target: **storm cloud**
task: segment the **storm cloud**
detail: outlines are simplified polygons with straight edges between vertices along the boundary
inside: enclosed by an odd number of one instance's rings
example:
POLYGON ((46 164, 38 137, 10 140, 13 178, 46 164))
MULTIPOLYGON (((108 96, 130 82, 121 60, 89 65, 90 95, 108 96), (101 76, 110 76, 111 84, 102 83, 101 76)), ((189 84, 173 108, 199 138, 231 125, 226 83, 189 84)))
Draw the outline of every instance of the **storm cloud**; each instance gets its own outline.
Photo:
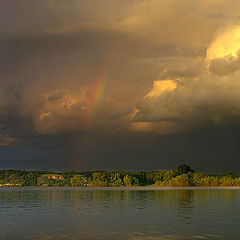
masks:
MULTIPOLYGON (((232 0, 199 1, 183 0, 139 0, 133 1, 99 0, 48 0, 34 1, 28 0, 16 1, 0 0, 0 144, 3 154, 1 158, 4 167, 33 167, 41 168, 49 160, 54 167, 58 159, 62 169, 71 168, 114 168, 131 169, 148 168, 148 156, 152 159, 151 168, 163 166, 168 167, 164 160, 158 161, 160 155, 171 163, 169 167, 180 162, 171 153, 172 149, 178 149, 178 139, 196 139, 210 131, 217 132, 232 133, 232 128, 238 129, 240 122, 240 54, 239 2, 232 0), (21 148, 21 157, 10 152, 19 151, 21 148), (144 146, 140 151, 138 146, 144 146), (6 160, 9 156, 9 166, 6 160)), ((191 163, 191 155, 183 151, 182 157, 191 163)), ((205 163, 195 163, 200 169, 205 163)), ((232 157, 239 155, 234 148, 232 157)), ((226 160, 222 158, 221 171, 226 160)), ((215 153, 216 147, 212 146, 211 152, 215 153)), ((198 150, 192 146, 192 154, 198 150)), ((176 150, 180 156, 182 151, 176 150)))

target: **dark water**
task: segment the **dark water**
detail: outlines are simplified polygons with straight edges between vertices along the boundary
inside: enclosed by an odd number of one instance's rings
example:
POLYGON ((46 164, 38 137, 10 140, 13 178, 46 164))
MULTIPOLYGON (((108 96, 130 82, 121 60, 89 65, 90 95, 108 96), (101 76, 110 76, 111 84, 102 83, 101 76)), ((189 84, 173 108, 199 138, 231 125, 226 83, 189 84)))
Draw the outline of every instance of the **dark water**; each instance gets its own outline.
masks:
POLYGON ((88 190, 83 190, 71 188, 0 188, 0 239, 9 240, 14 239, 32 239, 36 240, 69 239, 73 240, 78 239, 101 239, 105 240, 112 239, 150 240, 207 239, 213 239, 240 240, 240 190, 236 189, 206 189, 190 190, 186 189, 170 190, 122 190, 118 189, 96 190, 92 189, 88 190))

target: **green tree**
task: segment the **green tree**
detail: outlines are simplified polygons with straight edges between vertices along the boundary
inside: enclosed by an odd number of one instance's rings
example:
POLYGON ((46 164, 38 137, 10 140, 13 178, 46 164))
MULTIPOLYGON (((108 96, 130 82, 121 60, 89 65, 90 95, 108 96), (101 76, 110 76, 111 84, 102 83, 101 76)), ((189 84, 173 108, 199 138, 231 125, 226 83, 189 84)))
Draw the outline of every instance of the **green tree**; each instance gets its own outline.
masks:
POLYGON ((190 178, 188 174, 183 174, 178 176, 177 176, 174 178, 173 185, 182 186, 188 186, 192 185, 190 178))
POLYGON ((139 185, 139 181, 137 177, 133 177, 133 185, 139 185))
POLYGON ((191 167, 185 164, 182 164, 178 166, 176 170, 178 174, 178 175, 190 173, 188 172, 194 172, 193 168, 192 170, 191 167))
POLYGON ((123 181, 125 186, 131 186, 131 184, 132 186, 131 179, 127 174, 125 177, 124 175, 123 181))
POLYGON ((84 186, 84 182, 81 175, 76 175, 70 179, 71 185, 74 186, 84 186))
POLYGON ((108 186, 108 181, 106 177, 107 176, 106 173, 102 174, 101 172, 95 172, 92 174, 93 178, 93 185, 98 186, 108 186))

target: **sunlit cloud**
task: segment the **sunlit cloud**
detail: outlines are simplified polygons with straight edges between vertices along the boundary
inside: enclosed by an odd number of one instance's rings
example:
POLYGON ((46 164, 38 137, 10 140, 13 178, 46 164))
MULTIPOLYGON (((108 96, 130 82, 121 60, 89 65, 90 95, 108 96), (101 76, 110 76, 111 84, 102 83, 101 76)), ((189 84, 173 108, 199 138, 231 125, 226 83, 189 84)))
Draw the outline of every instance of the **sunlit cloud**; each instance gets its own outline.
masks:
MULTIPOLYGON (((229 31, 229 29, 212 42, 207 50, 205 70, 203 67, 201 74, 197 77, 177 78, 173 80, 164 79, 167 75, 163 73, 159 75, 163 78, 154 82, 153 87, 144 98, 144 100, 137 105, 139 111, 136 113, 135 120, 144 123, 140 123, 138 129, 142 128, 146 130, 152 131, 151 123, 162 122, 171 122, 176 130, 180 130, 189 129, 201 126, 214 125, 234 124, 239 123, 240 115, 239 95, 240 91, 239 73, 236 71, 240 69, 238 52, 240 48, 239 32, 239 28, 234 26, 229 31)), ((160 127, 155 129, 156 132, 164 133, 160 127)), ((167 69, 164 71, 168 73, 167 69)))
POLYGON ((212 60, 219 58, 232 57, 238 57, 240 48, 240 28, 239 26, 235 26, 228 29, 223 32, 225 33, 221 33, 210 45, 207 51, 207 60, 211 61, 212 60))
MULTIPOLYGON (((65 135, 71 136, 80 135, 109 134, 113 137, 119 136, 152 135, 172 134, 211 126, 240 125, 240 28, 238 24, 240 3, 236 1, 217 0, 213 1, 169 0, 150 0, 122 1, 116 0, 70 1, 44 0, 31 4, 26 0, 21 1, 21 9, 17 0, 12 2, 8 1, 0 8, 0 14, 4 19, 0 24, 0 71, 1 75, 0 86, 0 137, 2 146, 17 145, 26 141, 29 145, 41 142, 43 137, 52 138, 65 135)), ((74 141, 79 148, 78 141, 74 141)))
POLYGON ((170 92, 176 89, 177 86, 175 82, 171 80, 166 80, 162 81, 154 81, 152 90, 143 98, 147 99, 146 98, 158 97, 164 93, 169 92, 170 92))
POLYGON ((221 75, 226 75, 238 70, 239 69, 240 59, 239 55, 240 53, 240 27, 238 26, 232 26, 234 27, 228 29, 224 31, 224 33, 220 35, 212 42, 207 51, 206 63, 210 71, 216 74, 221 75))

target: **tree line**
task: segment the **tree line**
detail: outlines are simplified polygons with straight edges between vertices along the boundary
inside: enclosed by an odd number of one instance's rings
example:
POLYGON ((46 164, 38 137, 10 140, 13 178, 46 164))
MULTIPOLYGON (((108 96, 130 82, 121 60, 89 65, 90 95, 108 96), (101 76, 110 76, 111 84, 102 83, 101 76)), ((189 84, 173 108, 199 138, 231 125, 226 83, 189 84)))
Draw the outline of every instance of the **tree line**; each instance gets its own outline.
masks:
POLYGON ((89 171, 75 172, 75 171, 59 173, 47 171, 37 171, 15 170, 0 170, 0 186, 73 186, 77 187, 90 186, 108 187, 131 186, 240 186, 240 177, 232 175, 231 173, 227 174, 212 175, 204 173, 195 172, 189 165, 182 164, 175 169, 158 171, 141 171, 137 172, 123 171, 89 171))

